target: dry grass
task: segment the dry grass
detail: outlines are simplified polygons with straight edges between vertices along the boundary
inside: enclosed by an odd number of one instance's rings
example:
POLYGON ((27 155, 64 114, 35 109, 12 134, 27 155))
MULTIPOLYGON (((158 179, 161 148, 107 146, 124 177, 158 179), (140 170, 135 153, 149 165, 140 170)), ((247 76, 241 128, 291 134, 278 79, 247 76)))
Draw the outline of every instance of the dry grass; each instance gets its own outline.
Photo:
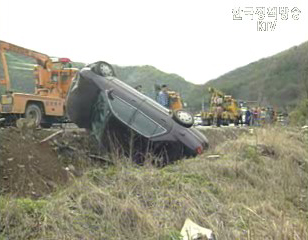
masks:
POLYGON ((308 154, 307 143, 299 131, 277 128, 264 128, 255 130, 252 134, 243 134, 237 139, 225 142, 213 150, 223 156, 217 160, 208 160, 205 155, 198 158, 185 160, 161 169, 154 168, 150 165, 140 167, 130 164, 124 159, 124 165, 118 161, 116 165, 98 169, 90 169, 80 178, 75 179, 72 185, 48 198, 37 201, 25 199, 14 199, 7 196, 0 199, 1 228, 0 239, 179 239, 179 232, 186 218, 190 218, 197 223, 213 230, 219 239, 308 239, 308 154))

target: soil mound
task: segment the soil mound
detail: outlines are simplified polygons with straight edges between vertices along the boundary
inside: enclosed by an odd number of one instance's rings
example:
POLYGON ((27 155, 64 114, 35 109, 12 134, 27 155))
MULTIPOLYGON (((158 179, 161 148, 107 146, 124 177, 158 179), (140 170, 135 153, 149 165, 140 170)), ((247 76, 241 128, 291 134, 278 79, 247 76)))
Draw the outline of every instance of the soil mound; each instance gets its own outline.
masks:
POLYGON ((81 157, 80 151, 82 143, 74 132, 67 133, 57 136, 56 140, 39 143, 43 139, 57 131, 37 130, 30 134, 22 135, 20 131, 15 127, 0 129, 0 187, 1 194, 12 194, 16 196, 22 196, 39 197, 47 194, 55 190, 58 185, 64 185, 69 179, 73 175, 78 172, 78 168, 73 162, 77 155, 81 157), (65 161, 63 157, 65 155, 65 161))

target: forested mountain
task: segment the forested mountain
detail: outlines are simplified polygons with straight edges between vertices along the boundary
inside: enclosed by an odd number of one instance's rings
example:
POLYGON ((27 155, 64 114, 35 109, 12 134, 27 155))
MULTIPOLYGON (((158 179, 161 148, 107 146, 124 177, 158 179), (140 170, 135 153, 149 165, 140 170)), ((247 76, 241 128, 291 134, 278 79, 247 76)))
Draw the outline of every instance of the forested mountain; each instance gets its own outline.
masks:
MULTIPOLYGON (((186 102, 191 110, 197 110, 201 108, 202 102, 208 103, 209 95, 207 91, 208 87, 215 87, 227 94, 232 95, 237 99, 253 101, 257 101, 263 106, 268 105, 280 107, 294 106, 299 99, 304 95, 308 96, 308 41, 298 46, 293 47, 276 55, 256 61, 245 66, 236 69, 223 75, 216 79, 211 80, 202 85, 196 85, 186 81, 185 79, 175 74, 171 74, 163 72, 150 65, 140 66, 122 66, 114 65, 117 77, 132 86, 142 85, 144 93, 151 97, 155 96, 154 86, 157 85, 167 84, 170 89, 180 92, 184 102, 186 102)), ((12 88, 16 91, 33 92, 34 88, 33 72, 32 71, 35 61, 26 57, 18 56, 14 54, 8 53, 6 55, 10 66, 9 72, 13 81, 12 88)), ((82 67, 84 63, 74 63, 74 67, 82 67)), ((0 66, 0 78, 3 78, 3 71, 0 66)))
POLYGON ((294 105, 298 99, 307 94, 308 74, 308 41, 298 46, 293 47, 287 50, 268 58, 262 59, 230 72, 205 84, 207 86, 213 86, 218 88, 225 92, 234 96, 239 99, 259 101, 258 102, 263 105, 273 105, 283 107, 294 105))
POLYGON ((308 41, 298 46, 293 47, 276 55, 256 61, 245 66, 236 69, 206 83, 201 85, 196 85, 188 82, 178 75, 165 73, 151 66, 125 67, 115 67, 119 78, 133 86, 141 83, 144 87, 146 93, 153 91, 153 85, 156 83, 167 83, 171 89, 181 92, 184 100, 189 106, 196 110, 201 108, 202 102, 208 103, 209 98, 208 87, 215 87, 227 94, 232 95, 237 99, 249 101, 257 101, 264 106, 270 105, 282 108, 289 106, 294 106, 299 99, 304 94, 308 95, 308 41))
POLYGON ((276 55, 254 62, 230 72, 216 79, 209 81, 204 85, 216 87, 225 92, 234 96, 239 99, 250 100, 254 100, 259 102, 263 105, 273 105, 283 107, 295 104, 298 99, 304 95, 307 96, 308 86, 308 41, 298 46, 293 47, 276 55))

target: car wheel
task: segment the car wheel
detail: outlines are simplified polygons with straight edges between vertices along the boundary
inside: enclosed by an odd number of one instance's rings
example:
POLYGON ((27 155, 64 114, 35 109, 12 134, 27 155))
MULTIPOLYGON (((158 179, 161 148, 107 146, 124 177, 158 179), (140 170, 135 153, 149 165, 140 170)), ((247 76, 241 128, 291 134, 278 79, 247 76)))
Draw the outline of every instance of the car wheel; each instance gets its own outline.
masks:
POLYGON ((113 67, 109 64, 106 62, 101 61, 101 62, 96 63, 94 67, 94 69, 95 73, 104 77, 115 77, 115 73, 113 67))
POLYGON ((194 122, 194 118, 192 114, 186 111, 182 110, 177 110, 173 112, 173 118, 176 122, 185 127, 189 128, 189 127, 193 126, 194 122))
POLYGON ((35 121, 36 126, 39 126, 41 122, 42 118, 42 111, 40 107, 36 104, 29 104, 26 109, 25 114, 25 118, 30 119, 36 120, 35 121))

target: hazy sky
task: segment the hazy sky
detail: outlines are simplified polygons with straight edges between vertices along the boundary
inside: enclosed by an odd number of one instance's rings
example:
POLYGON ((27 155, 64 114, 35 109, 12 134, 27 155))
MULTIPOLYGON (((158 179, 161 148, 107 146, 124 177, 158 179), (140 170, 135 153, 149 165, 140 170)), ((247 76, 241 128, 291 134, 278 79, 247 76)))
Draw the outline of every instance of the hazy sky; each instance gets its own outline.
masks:
MULTIPOLYGON (((75 61, 79 61, 88 63, 101 60, 120 65, 152 65, 159 69, 169 73, 175 73, 194 83, 204 83, 236 68, 287 49, 293 46, 298 45, 308 40, 308 0, 251 1, 247 0, 218 0, 214 1, 198 0, 106 0, 55 0, 51 1, 33 0, 0 0, 0 39, 53 56, 68 57, 75 61), (289 7, 288 20, 281 20, 282 15, 278 13, 275 26, 274 8, 269 14, 265 12, 264 22, 269 22, 267 31, 257 31, 258 18, 262 18, 262 13, 256 14, 257 7, 276 7, 279 13, 279 7, 289 7), (232 10, 240 8, 242 20, 233 20, 232 10), (296 6, 301 12, 298 20, 293 20, 291 11, 296 6), (275 27, 274 31, 270 31, 270 26, 275 27), (253 9, 253 15, 249 15, 253 9)), ((260 29, 264 29, 266 23, 259 23, 260 29)))

